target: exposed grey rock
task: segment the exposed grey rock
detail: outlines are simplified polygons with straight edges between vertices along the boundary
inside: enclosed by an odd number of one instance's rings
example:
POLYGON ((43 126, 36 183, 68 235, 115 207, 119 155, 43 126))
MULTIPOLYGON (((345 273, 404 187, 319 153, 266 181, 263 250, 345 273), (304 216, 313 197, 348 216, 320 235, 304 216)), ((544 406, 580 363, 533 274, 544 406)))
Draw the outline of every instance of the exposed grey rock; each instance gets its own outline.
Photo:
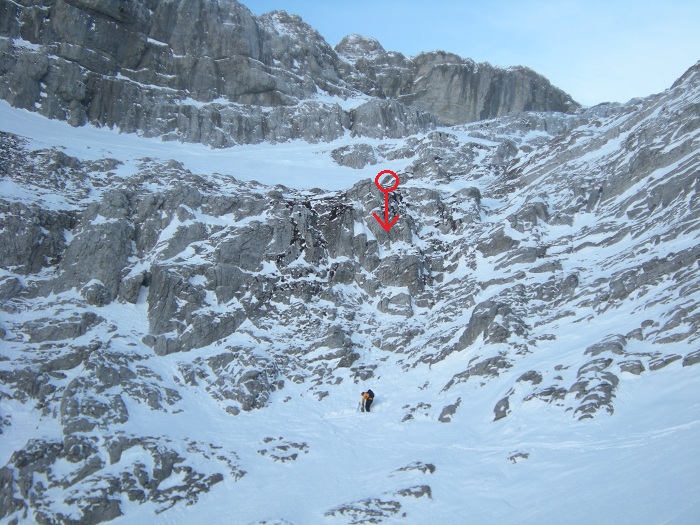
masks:
POLYGON ((405 422, 414 419, 414 415, 418 413, 425 417, 429 417, 432 405, 428 403, 419 402, 416 406, 412 407, 410 405, 406 405, 402 407, 403 411, 409 409, 400 422, 405 422))
POLYGON ((354 92, 346 86, 345 81, 341 78, 345 70, 340 63, 336 53, 316 30, 306 23, 297 15, 291 15, 283 11, 274 11, 261 16, 258 21, 270 36, 269 40, 273 58, 276 64, 282 67, 284 71, 292 74, 303 80, 302 86, 306 93, 312 93, 318 89, 331 94, 343 95, 348 96, 354 92))
POLYGON ((639 375, 645 371, 645 368, 640 360, 628 360, 619 363, 621 371, 631 373, 635 375, 639 375))
POLYGON ((424 474, 428 473, 433 474, 436 470, 435 464, 427 463, 427 464, 420 461, 416 461, 398 469, 396 472, 404 472, 416 470, 421 472, 424 474))
MULTIPOLYGON (((114 16, 114 8, 97 8, 90 2, 61 2, 52 8, 52 17, 26 16, 29 8, 13 4, 8 13, 9 24, 3 27, 3 58, 0 64, 0 96, 15 106, 37 111, 50 118, 65 120, 75 126, 89 124, 119 128, 123 131, 226 147, 238 143, 274 142, 300 138, 312 142, 333 140, 353 126, 355 135, 367 131, 376 136, 376 111, 351 117, 337 105, 305 101, 319 92, 345 97, 364 93, 382 95, 376 84, 338 56, 316 31, 296 16, 278 11, 257 18, 238 2, 222 4, 206 0, 154 2, 151 7, 128 8, 133 14, 114 16), (27 47, 13 40, 20 34, 32 44, 27 47)), ((432 121, 430 116, 416 122, 416 110, 408 111, 393 103, 386 107, 392 117, 406 121, 385 121, 392 136, 402 136, 432 121)))
POLYGON ((494 421, 497 421, 501 419, 506 417, 510 411, 509 397, 504 397, 498 402, 494 408, 494 421))
POLYGON ((0 471, 0 477, 8 482, 0 485, 0 497, 3 504, 0 508, 0 517, 4 518, 14 512, 21 511, 26 517, 29 507, 25 502, 32 488, 32 476, 34 471, 45 473, 61 452, 63 445, 58 442, 48 442, 41 440, 29 440, 23 450, 14 452, 9 462, 11 466, 5 466, 0 471))
POLYGON ((351 521, 348 522, 352 524, 369 523, 378 523, 399 513, 402 508, 400 502, 390 499, 369 498, 355 502, 341 505, 333 508, 323 514, 327 517, 334 517, 341 516, 351 521))
POLYGON ((190 330, 185 332, 185 325, 178 326, 176 332, 178 336, 161 335, 155 340, 154 350, 157 355, 166 355, 177 352, 185 351, 206 346, 231 334, 246 320, 245 314, 238 310, 218 315, 211 313, 204 313, 193 315, 188 318, 190 330))
POLYGON ((541 383, 543 379, 542 374, 536 371, 528 371, 520 376, 515 382, 528 381, 533 385, 537 385, 541 383))
POLYGON ((515 213, 510 215, 507 219, 513 229, 522 233, 530 231, 539 224, 549 222, 549 212, 546 203, 540 201, 536 201, 525 204, 515 213))
POLYGON ((328 351, 321 354, 317 357, 309 359, 309 363, 314 363, 321 362, 326 367, 349 368, 360 358, 359 354, 353 350, 354 346, 350 337, 339 325, 333 325, 329 329, 324 338, 314 343, 308 348, 307 353, 313 353, 319 350, 327 349, 328 351))
POLYGON ((401 293, 390 298, 383 298, 378 305, 378 309, 380 312, 387 313, 409 317, 413 317, 413 310, 411 304, 411 296, 405 293, 401 293))
POLYGON ((153 3, 152 7, 122 7, 129 15, 88 2, 60 2, 48 18, 29 16, 29 8, 14 4, 8 7, 7 23, 2 28, 4 52, 1 69, 0 95, 11 103, 78 126, 90 123, 179 140, 202 142, 219 148, 244 143, 302 138, 312 142, 333 140, 350 128, 354 134, 404 136, 409 130, 422 131, 437 119, 449 124, 489 118, 522 111, 570 111, 577 106, 570 97, 527 68, 498 69, 442 52, 424 53, 410 60, 399 53, 386 53, 376 40, 355 36, 347 37, 333 50, 314 29, 297 17, 278 10, 257 18, 238 2, 182 1, 153 3), (344 97, 363 94, 386 99, 380 111, 374 107, 347 115, 339 106, 305 102, 319 92, 344 97), (377 121, 386 125, 386 132, 375 129, 377 121), (404 110, 400 103, 414 105, 413 111, 404 110), (30 45, 14 41, 20 34, 30 45), (203 26, 214 28, 204 34, 203 26))
POLYGON ((455 385, 467 381, 472 377, 497 377, 501 370, 507 369, 512 367, 512 363, 502 355, 490 357, 476 363, 463 372, 454 375, 452 379, 441 390, 446 391, 455 385))
POLYGON ((136 303, 139 297, 142 287, 150 287, 152 275, 148 270, 142 270, 141 272, 123 279, 120 283, 118 297, 120 301, 127 302, 134 304, 136 303))
POLYGON ((685 356, 682 363, 683 366, 691 366, 700 362, 700 350, 689 353, 685 356))
POLYGON ((380 139, 387 138, 398 138, 426 131, 436 126, 438 122, 434 116, 419 109, 408 106, 394 100, 371 100, 350 111, 350 117, 352 124, 350 128, 352 136, 367 137, 380 139))
POLYGON ((102 204, 86 211, 83 215, 84 221, 80 230, 66 248, 59 265, 60 274, 54 285, 55 291, 59 292, 72 288, 83 289, 87 284, 87 289, 82 292, 98 305, 108 304, 117 297, 122 272, 128 263, 128 259, 131 254, 131 242, 133 238, 133 227, 123 219, 129 211, 128 197, 122 192, 107 194, 107 198, 102 204), (85 264, 85 260, 90 260, 92 264, 85 264))
POLYGON ((0 302, 5 303, 18 296, 23 292, 25 288, 22 283, 20 279, 16 277, 6 277, 0 281, 0 302))
POLYGON ((68 387, 62 401, 61 412, 62 423, 66 434, 78 432, 88 432, 99 426, 105 428, 109 425, 117 423, 125 423, 128 419, 128 412, 121 395, 109 396, 107 402, 88 395, 80 395, 90 387, 77 382, 68 387))
POLYGON ((255 523, 251 523, 250 525, 293 525, 295 524, 291 522, 284 519, 266 519, 255 523))
POLYGON ((104 319, 92 312, 88 311, 65 319, 42 319, 25 323, 25 331, 28 333, 30 342, 60 341, 68 339, 73 340, 87 333, 90 329, 103 322, 104 319))
MULTIPOLYGON (((665 275, 673 274, 688 266, 694 264, 700 256, 700 247, 689 248, 676 253, 671 253, 662 258, 654 258, 646 262, 628 269, 617 272, 610 278, 609 290, 601 299, 614 303, 625 299, 636 290, 652 285, 665 275)), ((669 324, 667 329, 673 329, 681 320, 676 320, 674 324, 669 324)))
POLYGON ((426 485, 419 485, 400 490, 395 493, 395 495, 403 497, 408 497, 421 498, 426 496, 430 499, 432 499, 432 490, 430 486, 426 485))
MULTIPOLYGON (((4 41, 0 95, 18 107, 34 110, 77 126, 89 123, 214 145, 220 147, 242 142, 276 141, 301 138, 312 142, 337 138, 349 127, 356 134, 376 135, 375 120, 387 124, 388 136, 404 136, 408 130, 416 130, 415 115, 388 101, 383 110, 392 118, 380 117, 376 110, 346 115, 337 107, 299 102, 321 92, 344 97, 359 93, 398 99, 449 124, 484 119, 520 111, 569 111, 577 107, 570 97, 550 85, 546 79, 525 68, 498 69, 442 52, 424 53, 410 60, 397 53, 386 53, 378 42, 362 37, 345 38, 336 48, 342 60, 317 32, 297 16, 277 11, 256 18, 238 2, 222 4, 201 0, 190 2, 155 2, 151 8, 127 7, 128 14, 82 2, 59 3, 50 18, 26 17, 27 8, 12 4, 2 34, 13 39, 20 34, 32 44, 24 47, 10 39, 4 41), (215 27, 204 36, 202 27, 215 27), (272 107, 272 111, 261 111, 261 106, 272 107)), ((420 117, 424 127, 433 117, 420 117)))
POLYGON ((352 34, 344 37, 334 48, 337 53, 348 61, 355 63, 361 59, 367 60, 385 55, 386 51, 377 39, 356 34, 352 34))
POLYGON ((580 367, 577 375, 580 377, 586 374, 593 372, 600 372, 604 370, 610 366, 613 361, 611 358, 599 358, 591 361, 580 367))
POLYGON ((599 410, 604 408, 608 413, 612 414, 614 410, 612 404, 615 392, 619 383, 619 377, 606 370, 613 362, 613 358, 596 358, 579 368, 577 376, 577 382, 571 386, 568 393, 575 393, 576 400, 580 400, 580 404, 574 411, 574 417, 578 416, 579 420, 591 418, 599 410))
POLYGON ((337 164, 357 169, 361 169, 368 165, 374 165, 378 162, 373 148, 366 144, 358 144, 350 146, 343 146, 332 151, 331 155, 337 164))
POLYGON ((14 514, 26 518, 28 514, 28 505, 21 497, 17 497, 12 489, 14 478, 14 470, 4 465, 0 470, 0 502, 3 502, 0 506, 0 518, 6 518, 14 514))
POLYGON ((104 285, 104 284, 96 280, 92 280, 79 291, 88 304, 96 306, 104 306, 110 302, 112 297, 110 293, 104 285))
POLYGON ((443 423, 447 423, 451 422, 452 418, 456 412, 458 407, 461 403, 461 398, 458 398, 456 402, 452 404, 444 406, 437 420, 443 423))
POLYGON ((263 439, 263 447, 256 452, 261 455, 269 458, 274 461, 283 463, 297 460, 300 454, 308 454, 309 446, 306 442, 299 443, 287 441, 282 438, 267 437, 263 439))
POLYGON ((546 247, 523 247, 510 250, 506 256, 502 257, 496 267, 498 269, 511 267, 516 264, 533 263, 546 256, 546 247))
POLYGON ((624 355, 627 342, 627 337, 617 334, 615 335, 609 336, 599 343, 589 346, 584 353, 594 357, 599 355, 599 354, 607 352, 618 355, 624 355))
MULTIPOLYGON (((190 503, 215 483, 243 475, 232 451, 217 451, 217 446, 128 433, 149 428, 148 418, 134 427, 130 418, 151 411, 159 417, 192 410, 193 391, 206 396, 228 414, 261 409, 291 395, 276 395, 290 379, 301 396, 322 408, 342 380, 360 382, 422 367, 462 365, 443 389, 454 396, 477 395, 488 382, 498 390, 495 419, 524 405, 587 419, 613 412, 617 394, 634 373, 641 388, 647 373, 681 360, 673 375, 690 373, 698 352, 672 353, 697 348, 700 321, 698 252, 693 241, 698 216, 697 133, 700 123, 696 106, 699 75, 669 92, 625 105, 607 105, 570 115, 519 115, 371 146, 375 158, 402 160, 401 185, 390 197, 390 212, 402 217, 388 234, 372 219, 384 201, 370 176, 346 191, 297 190, 236 181, 224 175, 190 173, 180 162, 143 159, 134 175, 118 172, 115 159, 81 161, 52 149, 31 151, 28 140, 0 134, 2 179, 20 190, 2 200, 8 242, 19 254, 2 254, 0 379, 3 399, 26 404, 37 417, 56 419, 41 443, 19 447, 17 458, 43 453, 26 461, 27 471, 8 463, 0 490, 11 520, 58 522, 64 509, 85 522, 108 518, 131 502, 165 509, 179 501, 190 503), (621 332, 599 340, 601 327, 614 325, 621 332), (50 504, 47 494, 67 494, 50 504)), ((360 68, 369 72, 374 53, 397 73, 386 86, 411 86, 409 60, 369 45, 365 64, 336 62, 314 35, 299 47, 294 31, 307 31, 299 20, 279 14, 266 19, 259 51, 243 50, 271 60, 253 67, 281 67, 286 45, 299 65, 288 91, 248 94, 273 104, 267 108, 236 106, 235 111, 262 116, 258 127, 239 122, 243 136, 283 138, 299 122, 308 123, 310 137, 343 134, 356 124, 339 105, 298 101, 294 93, 321 89, 304 71, 323 66, 327 92, 343 94, 359 85, 360 68)), ((462 399, 433 411, 440 385, 426 383, 419 387, 429 402, 404 405, 397 419, 414 424, 451 421, 462 399)), ((119 3, 76 0, 60 7, 93 13, 103 37, 104 16, 135 28, 151 17, 137 5, 118 15, 119 3)), ((404 120, 383 132, 394 133, 422 121, 411 108, 387 100, 355 109, 370 123, 394 116, 404 120)), ((293 462, 314 445, 282 438, 259 446, 272 461, 293 462)), ((195 0, 179 15, 176 1, 160 14, 180 36, 201 33, 178 18, 203 9, 226 9, 195 0)), ((413 480, 375 499, 386 503, 429 493, 413 480)), ((99 70, 129 57, 90 56, 83 48, 61 50, 99 70)), ((191 90, 206 94, 207 73, 195 80, 153 79, 162 83, 192 82, 191 90)), ((362 519, 384 518, 360 512, 380 506, 347 504, 362 519)), ((3 30, 20 34, 18 17, 0 21, 3 30)), ((0 39, 12 60, 27 53, 0 39)), ((225 121, 213 134, 230 141, 225 121)), ((430 470, 418 467, 398 476, 415 477, 430 470)), ((191 68, 208 68, 209 55, 191 68)), ((16 423, 1 413, 0 426, 16 423)), ((10 3, 11 13, 31 9, 10 3)), ((192 109, 206 111, 199 100, 192 109)))
POLYGON ((471 316, 467 327, 459 340, 459 346, 463 348, 473 344, 481 334, 487 342, 498 343, 506 341, 512 332, 522 336, 525 332, 525 328, 523 323, 508 305, 491 301, 487 301, 476 306, 471 316))
POLYGON ((513 452, 508 458, 512 463, 516 463, 520 460, 524 460, 529 459, 530 454, 525 452, 513 452))
MULTIPOLYGON (((206 475, 189 466, 184 458, 172 449, 168 438, 108 436, 104 439, 108 443, 110 466, 103 461, 97 447, 101 440, 96 438, 68 436, 62 441, 30 440, 23 449, 14 453, 7 467, 0 470, 0 474, 13 482, 0 485, 1 500, 10 504, 0 507, 2 518, 16 513, 29 514, 37 523, 49 523, 58 519, 71 524, 52 508, 53 502, 48 496, 52 491, 61 493, 59 504, 63 513, 67 508, 80 522, 92 525, 113 519, 121 515, 122 496, 133 502, 151 501, 159 505, 162 512, 181 499, 193 504, 200 494, 209 490, 211 486, 223 480, 221 473, 206 475), (122 453, 135 447, 140 448, 141 454, 149 455, 152 469, 139 462, 131 464, 123 460, 122 453), (172 477, 183 482, 161 489, 161 482, 172 477), (89 493, 80 494, 76 491, 84 482, 91 486, 89 493), (59 472, 51 469, 57 461, 64 461, 59 472), (21 504, 24 499, 31 499, 31 508, 21 504)), ((216 451, 193 441, 188 448, 190 452, 209 457, 216 451)), ((231 459, 226 462, 233 478, 238 479, 245 474, 235 462, 236 454, 230 454, 231 459)))
POLYGON ((513 239, 501 230, 494 231, 488 239, 480 243, 477 248, 485 255, 483 256, 491 257, 506 252, 519 244, 519 242, 513 239))
POLYGON ((408 59, 399 53, 386 53, 377 40, 350 34, 335 47, 337 52, 366 75, 377 82, 387 97, 398 98, 402 101, 425 110, 439 117, 447 125, 487 119, 519 111, 573 111, 578 106, 568 95, 554 87, 544 78, 527 68, 500 69, 487 64, 478 64, 471 60, 441 51, 420 54, 414 58, 408 59))
POLYGON ((81 363, 86 349, 82 348, 70 349, 66 352, 59 351, 56 355, 52 352, 45 352, 45 359, 38 364, 19 366, 12 370, 0 370, 0 379, 4 383, 13 387, 13 397, 25 403, 31 399, 38 401, 37 408, 42 407, 45 413, 50 412, 48 405, 50 400, 55 398, 57 389, 51 381, 57 371, 73 369, 81 363))
POLYGON ((675 354, 670 354, 672 355, 667 355, 656 357, 651 360, 649 364, 649 368, 651 371, 655 371, 665 367, 674 362, 678 360, 682 359, 682 356, 675 354))
POLYGON ((550 386, 535 392, 525 397, 523 401, 529 401, 536 398, 557 406, 564 406, 563 400, 564 400, 569 392, 569 389, 556 385, 554 386, 550 386))
MULTIPOLYGON (((245 313, 239 309, 232 309, 219 315, 213 313, 205 308, 206 291, 202 288, 192 284, 190 280, 194 273, 190 268, 174 265, 158 265, 151 266, 151 278, 148 297, 150 329, 152 334, 156 335, 154 351, 159 355, 166 355, 174 352, 185 351, 204 346, 233 333, 246 318, 245 313)), ((245 268, 245 251, 234 252, 238 262, 245 268)), ((221 297, 222 302, 230 300, 230 296, 221 297)), ((239 266, 231 267, 240 275, 239 266)))
POLYGON ((529 270, 530 272, 537 273, 544 273, 562 271, 561 263, 557 261, 554 262, 550 261, 529 270))
MULTIPOLYGON (((62 212, 53 212, 44 210, 35 206, 27 206, 21 203, 0 201, 0 242, 4 248, 0 257, 0 266, 24 275, 38 272, 40 269, 58 264, 65 249, 64 230, 69 230, 73 227, 74 219, 73 214, 62 212)), ((4 294, 10 295, 15 289, 9 288, 4 294)), ((0 165, 0 175, 5 166, 0 165)))
MULTIPOLYGON (((430 269, 424 258, 413 254, 407 254, 403 256, 391 256, 384 259, 375 271, 378 278, 383 285, 390 286, 406 287, 410 295, 413 296, 421 292, 425 287, 430 278, 430 269)), ((403 303, 404 307, 406 306, 406 298, 395 298, 394 303, 403 303)))
POLYGON ((572 111, 578 106, 568 95, 554 87, 544 78, 527 68, 512 68, 508 70, 500 70, 485 64, 478 64, 451 54, 442 52, 423 53, 413 60, 418 78, 414 81, 409 94, 402 95, 400 99, 436 115, 447 125, 486 119, 520 111, 572 111), (455 99, 465 101, 458 105, 451 103, 455 99))
POLYGON ((227 411, 235 416, 241 410, 248 411, 264 407, 267 403, 272 392, 284 387, 284 381, 280 376, 279 369, 274 361, 244 350, 232 350, 215 356, 205 361, 200 358, 195 359, 191 365, 183 362, 180 366, 180 372, 183 382, 190 385, 204 384, 208 393, 215 399, 224 405, 227 411))

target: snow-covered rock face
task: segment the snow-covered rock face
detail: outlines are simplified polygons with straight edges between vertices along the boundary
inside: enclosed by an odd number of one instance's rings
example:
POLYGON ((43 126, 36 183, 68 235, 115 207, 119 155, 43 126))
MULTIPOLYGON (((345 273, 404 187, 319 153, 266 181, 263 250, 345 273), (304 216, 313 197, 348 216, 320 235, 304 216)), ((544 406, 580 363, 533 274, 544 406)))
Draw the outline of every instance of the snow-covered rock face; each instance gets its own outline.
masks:
POLYGON ((343 38, 335 47, 336 52, 345 59, 354 64, 355 64, 361 59, 376 59, 386 54, 386 51, 377 39, 356 34, 352 34, 343 38))
POLYGON ((12 104, 79 127, 86 123, 175 140, 225 147, 235 144, 285 141, 299 138, 311 142, 332 141, 348 131, 368 137, 403 137, 430 129, 439 121, 452 124, 499 116, 523 110, 570 111, 577 107, 571 98, 528 69, 504 70, 439 53, 429 53, 410 61, 395 53, 385 53, 378 42, 354 36, 343 40, 335 52, 320 34, 296 16, 279 11, 257 17, 237 1, 191 0, 110 1, 66 0, 34 2, 30 5, 4 0, 0 30, 0 97, 12 104), (348 99, 376 98, 373 104, 352 115, 341 101, 348 99), (374 124, 388 114, 380 130, 374 124), (337 99, 324 102, 317 99, 331 96, 337 99), (364 50, 372 51, 357 59, 364 50))
MULTIPOLYGON (((205 491, 238 501, 243 522, 305 523, 312 519, 359 523, 450 514, 466 495, 448 488, 459 469, 500 469, 546 456, 537 424, 557 425, 556 443, 592 431, 577 447, 598 450, 606 436, 583 426, 591 418, 604 427, 637 395, 671 380, 687 390, 689 417, 696 417, 700 327, 699 169, 700 75, 697 64, 671 91, 622 105, 599 106, 573 115, 533 113, 470 124, 386 142, 361 142, 319 153, 356 169, 365 161, 387 166, 403 160, 399 188, 390 194, 390 213, 402 216, 387 234, 372 217, 384 200, 371 177, 343 191, 299 190, 240 181, 217 173, 193 173, 182 164, 144 158, 133 172, 120 170, 120 159, 78 159, 55 149, 32 150, 28 138, 0 133, 4 195, 0 203, 2 342, 0 356, 2 456, 0 517, 6 520, 94 524, 123 515, 135 519, 196 503, 205 491), (335 457, 352 443, 376 464, 333 488, 358 463, 335 457), (378 394, 369 419, 357 421, 352 401, 369 384, 378 394), (302 478, 313 487, 309 500, 291 502, 281 485, 296 487, 302 478), (458 445, 464 438, 485 457, 460 456, 458 445), (275 505, 247 507, 241 502, 274 494, 275 505), (527 427, 530 441, 511 441, 527 427), (450 449, 444 456, 434 452, 436 442, 450 449), (492 436, 485 450, 476 435, 492 436), (284 480, 263 489, 276 476, 284 480)), ((655 433, 697 440, 691 423, 655 433)), ((506 523, 519 521, 483 507, 478 515, 506 523)), ((678 490, 677 498, 689 497, 698 487, 691 482, 678 490)), ((577 476, 554 482, 580 486, 577 476)), ((521 492, 504 495, 517 506, 521 492)), ((543 513, 554 504, 538 501, 543 513)), ((669 516, 661 504, 655 517, 669 516)))
POLYGON ((522 111, 545 111, 574 112, 579 105, 567 94, 554 86, 544 77, 525 67, 517 67, 506 69, 498 68, 486 63, 479 63, 442 51, 422 53, 412 58, 407 58, 400 53, 384 51, 376 40, 351 35, 339 43, 335 48, 339 55, 353 64, 355 68, 376 82, 385 96, 435 115, 443 124, 452 125, 488 119, 522 111))

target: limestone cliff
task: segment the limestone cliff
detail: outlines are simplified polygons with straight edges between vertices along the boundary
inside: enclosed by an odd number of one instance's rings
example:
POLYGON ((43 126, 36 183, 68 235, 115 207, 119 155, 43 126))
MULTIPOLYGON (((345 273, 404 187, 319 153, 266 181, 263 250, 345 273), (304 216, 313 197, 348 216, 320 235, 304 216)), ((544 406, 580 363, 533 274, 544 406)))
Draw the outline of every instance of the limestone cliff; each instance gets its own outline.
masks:
POLYGON ((358 59, 357 51, 369 41, 358 38, 345 39, 333 50, 317 32, 297 16, 278 11, 257 17, 237 1, 189 0, 150 0, 146 2, 114 0, 46 0, 24 4, 8 0, 0 0, 0 96, 11 104, 80 126, 87 124, 116 127, 125 132, 225 147, 240 143, 276 142, 299 138, 311 142, 334 140, 348 131, 376 138, 405 136, 430 129, 439 123, 460 123, 522 111, 571 111, 577 104, 542 77, 522 67, 506 71, 443 53, 427 53, 410 60, 397 53, 385 53, 378 42, 373 44, 376 52, 358 59), (372 104, 352 113, 338 104, 313 100, 319 95, 337 97, 338 102, 349 97, 372 98, 372 104), (374 125, 388 113, 380 133, 374 125))
POLYGON ((335 47, 337 52, 367 76, 377 82, 385 96, 397 99, 406 104, 414 106, 435 115, 446 125, 465 123, 493 118, 524 111, 546 111, 571 112, 579 106, 569 95, 554 86, 544 77, 526 67, 498 68, 486 63, 479 63, 442 51, 422 53, 412 59, 395 52, 386 52, 377 40, 350 34, 335 47))

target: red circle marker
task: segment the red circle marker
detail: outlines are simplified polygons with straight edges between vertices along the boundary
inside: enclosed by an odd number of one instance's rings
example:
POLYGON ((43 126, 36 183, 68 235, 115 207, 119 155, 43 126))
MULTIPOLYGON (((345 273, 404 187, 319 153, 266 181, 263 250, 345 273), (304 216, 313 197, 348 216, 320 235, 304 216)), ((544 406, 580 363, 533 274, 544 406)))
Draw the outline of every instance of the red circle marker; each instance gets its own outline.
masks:
POLYGON ((395 190, 398 186, 400 181, 396 173, 390 170, 384 170, 379 172, 375 178, 375 184, 380 191, 384 193, 384 219, 375 213, 372 214, 387 233, 398 219, 399 215, 395 216, 393 219, 389 220, 389 193, 395 190), (385 188, 380 184, 379 179, 386 174, 390 175, 395 179, 395 183, 389 188, 385 188))
POLYGON ((379 172, 375 179, 375 184, 379 190, 387 194, 393 191, 398 187, 399 183, 399 178, 396 173, 390 170, 384 170, 379 172), (389 188, 385 188, 381 185, 379 181, 380 177, 389 173, 395 180, 395 184, 389 188))

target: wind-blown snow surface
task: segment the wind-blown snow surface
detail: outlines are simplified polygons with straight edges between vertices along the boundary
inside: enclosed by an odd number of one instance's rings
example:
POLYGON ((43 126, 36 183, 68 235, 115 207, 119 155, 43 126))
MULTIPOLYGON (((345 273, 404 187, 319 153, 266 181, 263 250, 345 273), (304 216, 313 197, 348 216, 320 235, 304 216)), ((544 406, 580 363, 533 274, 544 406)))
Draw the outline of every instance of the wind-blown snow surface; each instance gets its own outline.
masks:
MULTIPOLYGON (((237 482, 223 482, 195 506, 179 508, 159 516, 152 515, 157 506, 136 506, 113 523, 252 523, 283 518, 292 523, 325 523, 323 513, 343 502, 351 503, 371 499, 401 502, 401 510, 381 523, 647 523, 693 524, 699 516, 697 443, 700 421, 700 406, 696 393, 700 387, 698 376, 679 369, 666 371, 641 388, 636 378, 625 377, 615 417, 584 424, 563 420, 558 412, 541 405, 526 407, 513 421, 493 423, 491 404, 499 393, 497 384, 462 401, 461 417, 446 425, 427 415, 402 424, 403 405, 442 401, 436 389, 419 390, 416 382, 448 380, 452 367, 447 363, 437 369, 378 377, 372 384, 379 392, 372 414, 358 413, 353 405, 358 389, 350 382, 320 403, 301 389, 285 393, 293 398, 287 403, 275 403, 263 412, 248 413, 233 422, 212 403, 195 404, 192 408, 199 416, 183 415, 181 421, 162 421, 167 434, 177 440, 204 439, 238 452, 249 473, 237 482), (258 453, 267 436, 309 445, 308 452, 289 464, 279 464, 258 453), (396 493, 407 487, 430 485, 433 498, 396 497, 396 493), (435 473, 401 469, 418 461, 435 466, 435 473)), ((348 524, 348 517, 336 520, 348 524)))
POLYGON ((59 522, 96 522, 112 509, 103 494, 119 504, 114 524, 514 523, 608 523, 691 524, 700 522, 699 205, 700 80, 697 70, 669 92, 622 106, 601 106, 576 115, 521 115, 383 143, 348 138, 329 145, 290 144, 251 146, 215 151, 86 128, 76 130, 0 104, 3 130, 30 138, 26 151, 64 144, 66 153, 84 160, 121 159, 115 178, 87 175, 88 195, 76 183, 48 193, 39 182, 3 173, 3 201, 77 213, 74 226, 64 232, 66 259, 31 273, 10 265, 2 268, 3 314, 0 464, 6 522, 33 523, 37 511, 59 522), (156 212, 163 222, 149 250, 130 252, 123 282, 148 269, 181 275, 187 295, 171 288, 168 301, 156 302, 154 280, 139 287, 132 301, 119 298, 97 306, 89 293, 103 285, 95 279, 70 287, 69 249, 90 233, 122 222, 103 213, 114 188, 128 193, 136 209, 151 193, 166 202, 156 212), (265 258, 243 273, 263 284, 222 302, 209 285, 215 255, 252 228, 289 223, 298 227, 286 257, 265 258), (370 193, 375 173, 394 168, 404 178, 391 209, 402 217, 388 236, 370 216, 382 204, 378 192, 370 193), (395 159, 360 171, 336 166, 330 150, 363 143, 395 159), (168 353, 172 340, 182 341, 204 317, 212 330, 240 311, 246 313, 240 325, 211 342, 168 353), (229 388, 243 372, 269 378, 265 396, 246 407, 229 388), (167 207, 169 192, 187 185, 205 194, 202 208, 167 207), (71 338, 59 339, 46 330, 82 314, 87 329, 71 338), (213 216, 205 208, 223 189, 244 207, 213 216), (162 305, 186 328, 156 330, 162 305), (360 391, 370 388, 378 395, 370 413, 357 412, 360 391), (154 171, 142 158, 175 159, 185 164, 154 171), (204 238, 181 244, 200 222, 208 228, 204 238), (4 286, 15 278, 24 291, 11 296, 4 286), (346 345, 358 356, 348 366, 341 365, 346 345), (243 180, 285 185, 273 199, 271 188, 243 180), (354 253, 330 237, 346 233, 354 253), (8 497, 32 502, 27 513, 8 497), (167 455, 181 458, 164 473, 167 455), (146 343, 145 336, 159 336, 163 346, 146 343), (312 186, 347 192, 308 192, 312 186), (350 278, 336 277, 350 266, 350 278))
MULTIPOLYGON (((158 138, 146 138, 105 128, 84 127, 74 128, 62 121, 46 119, 33 112, 12 108, 5 100, 0 100, 0 131, 10 132, 31 139, 31 149, 56 148, 65 153, 83 160, 95 160, 103 158, 116 158, 123 162, 117 174, 125 176, 132 175, 138 171, 137 164, 145 157, 168 161, 176 160, 195 173, 217 173, 247 181, 255 181, 272 186, 280 184, 290 188, 336 190, 347 189, 360 180, 374 176, 378 171, 372 166, 362 169, 352 169, 335 164, 328 153, 334 149, 356 142, 348 137, 329 143, 311 144, 301 141, 295 141, 273 145, 242 145, 234 148, 218 149, 198 144, 162 141, 158 138)), ((401 141, 366 139, 363 143, 376 144, 393 144, 401 141)), ((346 109, 353 108, 352 99, 347 100, 337 99, 337 103, 346 109)), ((392 164, 398 169, 404 168, 409 162, 399 162, 392 164)), ((357 104, 365 101, 359 98, 357 104)))

